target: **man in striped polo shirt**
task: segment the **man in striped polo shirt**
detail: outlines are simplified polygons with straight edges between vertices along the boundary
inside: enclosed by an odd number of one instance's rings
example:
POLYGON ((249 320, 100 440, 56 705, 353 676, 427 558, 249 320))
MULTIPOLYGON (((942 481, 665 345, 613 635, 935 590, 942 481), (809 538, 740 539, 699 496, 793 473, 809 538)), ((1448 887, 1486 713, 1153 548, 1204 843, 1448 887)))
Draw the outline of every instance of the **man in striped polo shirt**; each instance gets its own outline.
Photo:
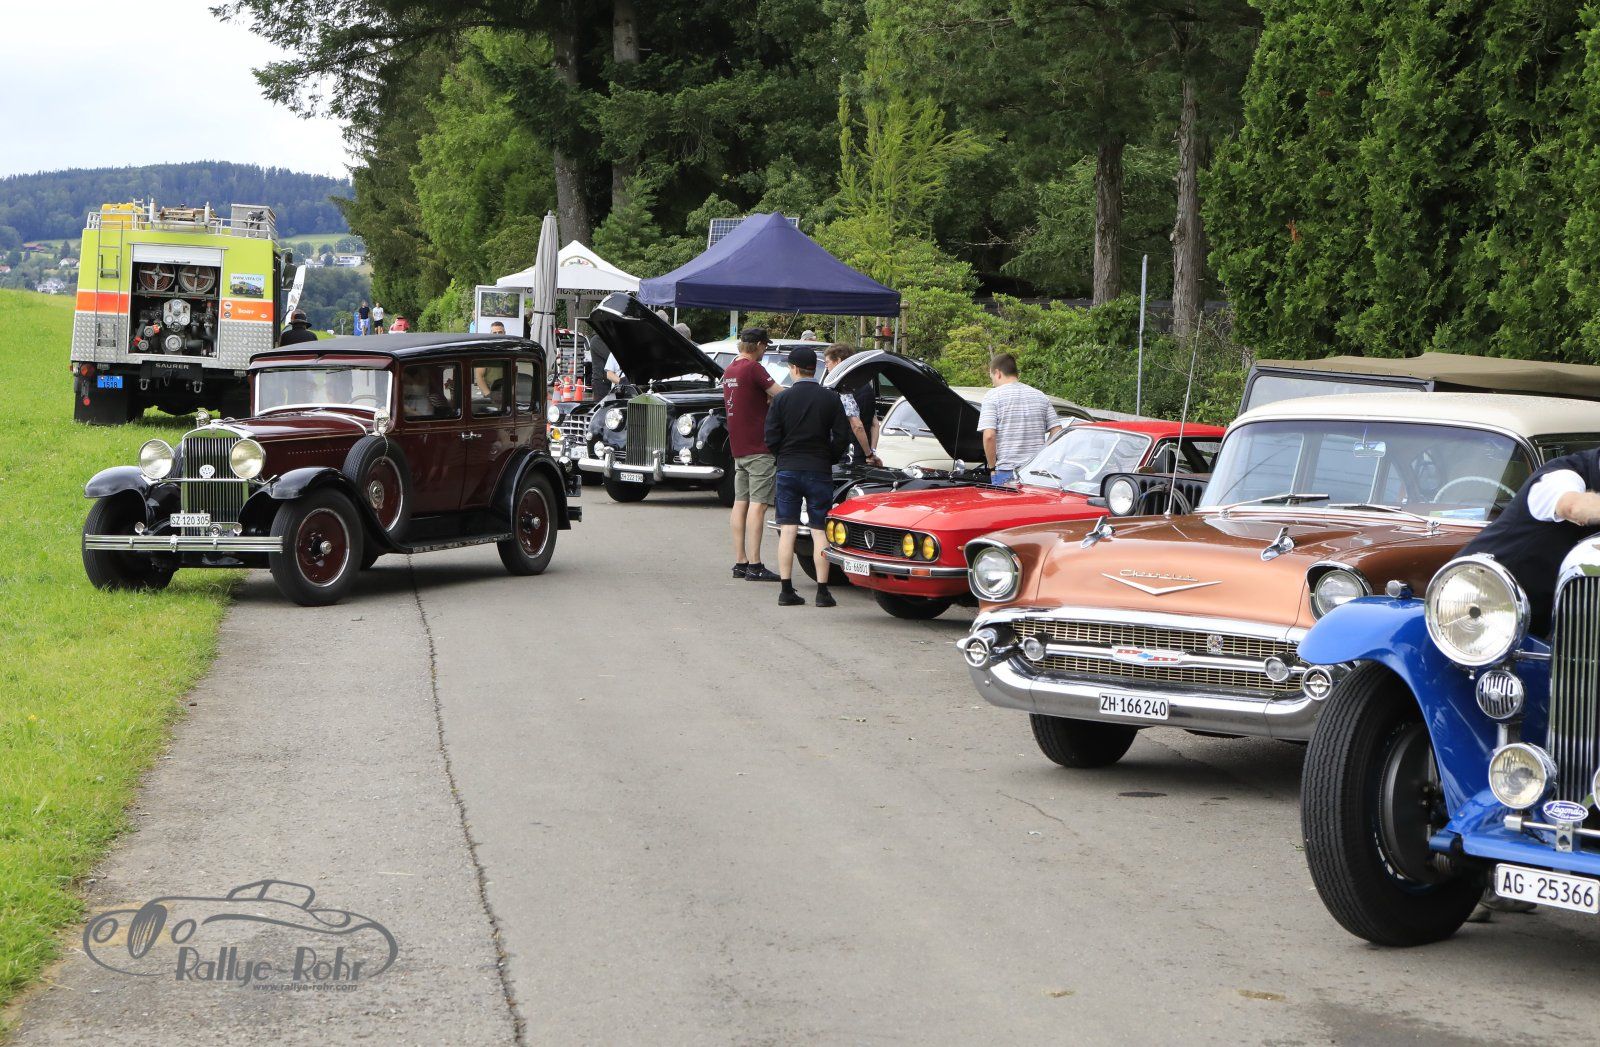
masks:
POLYGON ((1016 360, 1012 354, 999 354, 991 360, 990 375, 994 387, 982 400, 979 424, 992 483, 999 485, 1010 483, 1014 478, 1016 469, 1036 454, 1046 441, 1062 424, 1048 398, 1037 389, 1019 380, 1016 360))

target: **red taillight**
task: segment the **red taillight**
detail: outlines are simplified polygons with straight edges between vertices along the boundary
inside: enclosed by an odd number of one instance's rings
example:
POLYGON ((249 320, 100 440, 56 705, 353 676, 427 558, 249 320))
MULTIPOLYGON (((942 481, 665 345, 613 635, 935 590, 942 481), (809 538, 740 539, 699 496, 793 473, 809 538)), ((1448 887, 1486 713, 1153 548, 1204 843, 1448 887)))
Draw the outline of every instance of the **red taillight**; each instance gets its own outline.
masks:
POLYGON ((80 374, 86 378, 90 375, 92 370, 91 366, 87 364, 83 364, 80 368, 80 374))

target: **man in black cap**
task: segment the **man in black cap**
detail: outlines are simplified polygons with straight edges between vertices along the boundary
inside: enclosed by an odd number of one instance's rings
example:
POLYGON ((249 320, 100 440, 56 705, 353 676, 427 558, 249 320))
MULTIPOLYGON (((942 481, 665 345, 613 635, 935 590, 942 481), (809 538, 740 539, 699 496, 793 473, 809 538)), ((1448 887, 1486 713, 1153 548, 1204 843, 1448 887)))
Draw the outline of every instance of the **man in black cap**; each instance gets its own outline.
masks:
POLYGON ((317 335, 309 329, 309 321, 304 311, 297 309, 290 316, 289 327, 281 333, 278 343, 279 347, 318 340, 317 335))
MULTIPOLYGON (((771 403, 766 416, 765 442, 776 458, 776 521, 780 527, 779 570, 781 585, 778 601, 782 607, 806 603, 792 586, 794 550, 804 502, 809 527, 818 535, 832 506, 832 465, 845 455, 852 437, 839 396, 815 382, 817 355, 812 348, 801 346, 790 351, 788 362, 793 381, 790 388, 771 403)), ((826 542, 814 540, 814 561, 819 581, 816 602, 822 608, 836 605, 826 583, 829 565, 825 557, 826 542)))

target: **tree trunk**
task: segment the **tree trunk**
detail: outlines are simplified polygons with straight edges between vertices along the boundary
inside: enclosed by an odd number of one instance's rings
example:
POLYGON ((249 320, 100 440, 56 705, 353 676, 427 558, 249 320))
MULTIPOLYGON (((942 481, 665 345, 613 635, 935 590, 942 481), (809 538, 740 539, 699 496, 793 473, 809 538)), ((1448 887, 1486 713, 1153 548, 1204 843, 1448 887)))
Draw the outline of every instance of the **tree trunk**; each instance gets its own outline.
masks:
POLYGON ((1186 339, 1196 333, 1202 312, 1205 247, 1198 186, 1198 174, 1203 147, 1199 125, 1197 89, 1192 73, 1185 72, 1182 82, 1182 106, 1178 131, 1177 203, 1175 224, 1171 236, 1173 251, 1173 280, 1172 305, 1173 335, 1186 339))
MULTIPOLYGON (((552 148, 553 170, 557 193, 557 215, 562 239, 588 243, 591 238, 592 228, 590 213, 583 192, 583 174, 579 160, 560 143, 552 148)), ((576 21, 569 17, 571 4, 562 4, 562 15, 549 32, 554 53, 554 67, 558 76, 569 89, 575 92, 578 85, 576 21)))
MULTIPOLYGON (((618 67, 636 65, 641 61, 637 28, 637 9, 635 0, 613 0, 613 61, 618 67)), ((636 171, 636 164, 632 158, 613 160, 612 169, 612 191, 611 206, 613 211, 626 206, 628 186, 636 171)))
POLYGON ((1122 134, 1108 135, 1099 145, 1095 175, 1095 220, 1092 304, 1099 305, 1116 298, 1121 292, 1121 261, 1123 202, 1123 172, 1122 161, 1125 142, 1122 134))

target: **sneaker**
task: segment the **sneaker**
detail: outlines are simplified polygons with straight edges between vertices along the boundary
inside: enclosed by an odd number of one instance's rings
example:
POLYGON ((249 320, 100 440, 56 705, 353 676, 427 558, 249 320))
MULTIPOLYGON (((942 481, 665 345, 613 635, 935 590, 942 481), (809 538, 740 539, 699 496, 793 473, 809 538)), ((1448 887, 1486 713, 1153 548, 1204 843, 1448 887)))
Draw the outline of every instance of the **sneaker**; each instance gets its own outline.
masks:
POLYGON ((732 568, 732 577, 742 579, 746 577, 748 564, 746 563, 735 563, 732 568))
POLYGON ((807 602, 800 594, 791 589, 786 589, 779 592, 778 601, 779 606, 790 606, 803 605, 807 602))
POLYGON ((836 602, 829 589, 825 586, 819 586, 815 599, 815 605, 818 607, 832 607, 836 606, 836 602))
POLYGON ((781 581, 780 576, 767 568, 759 562, 747 566, 744 576, 745 580, 762 582, 781 581))

